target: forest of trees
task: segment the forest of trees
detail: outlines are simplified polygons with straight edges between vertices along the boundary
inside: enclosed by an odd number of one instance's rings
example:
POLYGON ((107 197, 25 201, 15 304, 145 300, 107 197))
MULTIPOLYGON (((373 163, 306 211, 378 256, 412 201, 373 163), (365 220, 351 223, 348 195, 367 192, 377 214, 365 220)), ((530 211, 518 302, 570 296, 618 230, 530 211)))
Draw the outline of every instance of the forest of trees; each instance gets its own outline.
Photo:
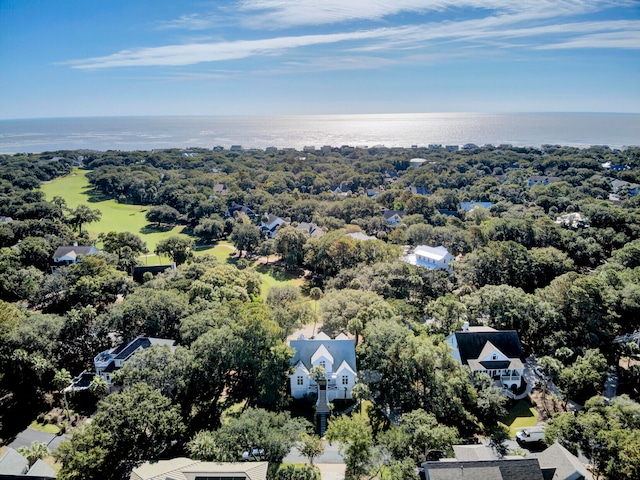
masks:
POLYGON ((39 184, 70 173, 78 151, 0 156, 0 245, 0 439, 10 438, 58 401, 64 380, 93 368, 93 356, 114 344, 143 334, 176 340, 176 349, 153 347, 138 354, 116 374, 121 391, 100 399, 94 420, 55 453, 62 463, 58 479, 126 478, 132 468, 144 461, 181 455, 206 460, 240 460, 244 446, 262 445, 264 458, 277 465, 311 424, 293 415, 287 389, 292 352, 285 340, 290 333, 319 316, 326 334, 349 333, 356 339, 359 370, 376 373, 361 378, 359 398, 374 401, 366 419, 357 414, 333 419, 327 435, 342 446, 350 477, 401 479, 432 450, 452 454, 451 445, 486 436, 498 448, 509 433, 497 423, 510 405, 489 379, 475 378, 454 362, 444 338, 464 323, 517 330, 527 355, 534 355, 565 397, 586 407, 576 416, 560 413, 551 419, 547 437, 587 456, 603 479, 637 479, 640 462, 640 369, 634 344, 613 339, 640 329, 640 197, 623 188, 613 192, 612 179, 640 184, 640 149, 499 146, 453 152, 424 149, 357 149, 347 152, 215 152, 194 148, 195 156, 184 156, 180 150, 144 152, 82 152, 94 196, 147 207, 149 224, 183 224, 188 236, 172 237, 156 245, 156 253, 170 256, 178 267, 137 284, 129 274, 148 247, 136 232, 113 232, 91 239, 86 227, 100 220, 100 210, 84 205, 70 209, 62 198, 45 199, 39 184), (304 287, 274 287, 263 300, 260 276, 245 258, 279 255, 278 267, 304 275, 304 287), (456 257, 453 273, 412 266, 400 260, 406 246, 443 245, 456 257), (51 273, 51 258, 57 246, 98 244, 102 252, 51 273), (195 244, 208 245, 221 240, 232 241, 242 257, 228 264, 193 254, 195 244), (599 396, 610 366, 619 368, 619 398, 607 405, 599 396), (287 219, 274 238, 265 238, 258 225, 269 213, 287 219), (383 208, 404 212, 401 223, 392 227, 382 216, 383 208), (490 209, 461 210, 464 201, 491 202, 490 209), (295 227, 311 222, 325 233, 317 238, 295 227), (559 215, 581 213, 581 224, 555 222, 559 215), (257 215, 227 214, 234 205, 244 205, 257 215), (528 185, 534 175, 555 179, 547 185, 528 185), (365 242, 347 235, 357 231, 376 238, 365 242), (421 167, 409 167, 409 160, 419 155, 426 160, 421 167), (401 421, 392 423, 383 412, 394 412, 401 421), (309 297, 319 301, 317 311, 310 307, 309 297), (605 161, 621 168, 603 169, 605 161))

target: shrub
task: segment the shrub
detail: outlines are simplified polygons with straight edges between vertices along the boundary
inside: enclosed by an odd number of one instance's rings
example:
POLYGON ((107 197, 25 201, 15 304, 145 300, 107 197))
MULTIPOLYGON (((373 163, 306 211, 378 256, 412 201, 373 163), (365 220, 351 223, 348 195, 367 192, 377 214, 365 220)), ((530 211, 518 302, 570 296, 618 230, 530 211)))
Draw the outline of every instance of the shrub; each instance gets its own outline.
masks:
POLYGON ((293 465, 289 464, 280 467, 274 475, 269 479, 274 480, 320 480, 320 476, 317 470, 308 465, 293 465))

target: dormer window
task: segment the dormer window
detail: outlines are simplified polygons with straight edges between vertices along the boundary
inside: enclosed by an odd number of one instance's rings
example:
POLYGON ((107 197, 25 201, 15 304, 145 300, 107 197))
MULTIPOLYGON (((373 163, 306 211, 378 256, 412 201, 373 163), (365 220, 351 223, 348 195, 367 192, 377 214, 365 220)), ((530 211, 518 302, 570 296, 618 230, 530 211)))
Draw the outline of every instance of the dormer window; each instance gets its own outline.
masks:
POLYGON ((304 377, 302 376, 297 376, 297 385, 302 386, 300 385, 304 385, 304 377))
POLYGON ((320 366, 326 370, 326 362, 323 360, 322 359, 319 363, 319 367, 320 366))
POLYGON ((493 353, 492 356, 492 360, 497 360, 498 358, 497 354, 495 353, 493 353))

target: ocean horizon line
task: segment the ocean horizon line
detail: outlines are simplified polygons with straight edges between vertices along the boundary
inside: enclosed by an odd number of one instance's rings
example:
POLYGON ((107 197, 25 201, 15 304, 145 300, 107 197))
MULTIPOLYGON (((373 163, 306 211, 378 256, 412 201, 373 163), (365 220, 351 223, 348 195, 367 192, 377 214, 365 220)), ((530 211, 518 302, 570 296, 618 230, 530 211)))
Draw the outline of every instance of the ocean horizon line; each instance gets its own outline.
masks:
POLYGON ((562 112, 496 113, 444 113, 418 113, 278 115, 261 116, 257 115, 180 115, 89 117, 61 117, 45 119, 24 119, 0 120, 0 151, 5 153, 68 150, 123 151, 197 147, 202 148, 241 146, 245 149, 262 149, 272 146, 302 150, 304 146, 383 145, 389 148, 440 144, 444 145, 485 144, 536 147, 547 144, 585 148, 594 145, 605 145, 616 148, 640 145, 640 114, 626 113, 566 113, 562 112))
POLYGON ((0 122, 42 120, 104 119, 123 118, 137 119, 142 118, 269 118, 292 117, 314 117, 369 116, 426 116, 439 115, 449 116, 469 115, 482 116, 537 115, 640 115, 640 112, 600 111, 496 111, 492 112, 470 111, 443 111, 439 112, 381 112, 359 113, 291 113, 255 114, 251 113, 215 114, 126 114, 104 115, 75 115, 14 117, 0 118, 0 122))

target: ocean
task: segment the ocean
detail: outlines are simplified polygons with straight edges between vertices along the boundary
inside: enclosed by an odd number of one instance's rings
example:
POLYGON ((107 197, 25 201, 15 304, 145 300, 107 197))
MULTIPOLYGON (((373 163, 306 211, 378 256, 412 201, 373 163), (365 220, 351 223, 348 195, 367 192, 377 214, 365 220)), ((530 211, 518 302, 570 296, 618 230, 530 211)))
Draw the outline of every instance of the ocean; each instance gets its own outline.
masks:
POLYGON ((431 113, 427 114, 372 114, 244 117, 238 116, 171 116, 67 118, 0 120, 0 153, 33 152, 85 149, 102 151, 109 150, 145 150, 173 148, 206 147, 240 145, 244 148, 265 148, 270 146, 301 149, 305 146, 368 146, 383 145, 389 147, 425 146, 429 144, 462 145, 466 143, 539 147, 544 144, 586 147, 593 145, 608 145, 614 149, 640 144, 640 114, 578 113, 520 113, 498 114, 454 113, 431 113))

